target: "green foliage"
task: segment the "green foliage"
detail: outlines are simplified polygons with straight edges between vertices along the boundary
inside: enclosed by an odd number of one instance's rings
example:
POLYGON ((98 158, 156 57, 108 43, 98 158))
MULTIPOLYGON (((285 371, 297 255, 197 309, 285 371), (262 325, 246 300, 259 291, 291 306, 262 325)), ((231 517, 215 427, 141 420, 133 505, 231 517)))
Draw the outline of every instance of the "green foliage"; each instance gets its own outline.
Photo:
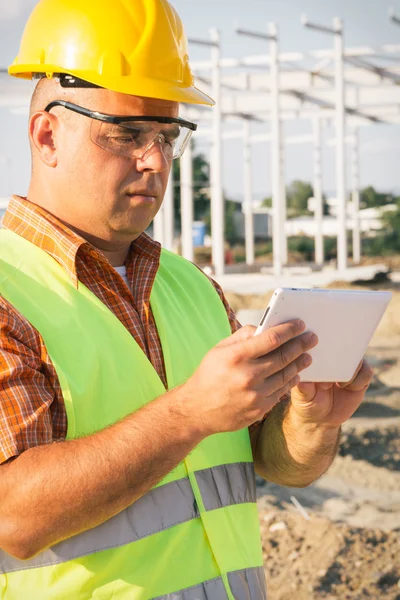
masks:
POLYGON ((237 203, 234 202, 227 199, 225 199, 225 239, 231 244, 235 242, 237 238, 237 234, 236 227, 233 215, 237 210, 237 203))
MULTIPOLYGON (((194 199, 194 220, 204 220, 205 216, 209 214, 210 210, 209 183, 210 178, 209 165, 203 154, 198 154, 193 157, 193 177, 194 199)), ((181 216, 180 181, 180 161, 176 159, 173 163, 174 193, 174 204, 175 224, 180 230, 181 216)))
POLYGON ((397 208, 392 211, 383 213, 382 218, 383 224, 384 226, 381 232, 374 237, 364 238, 363 243, 363 252, 370 256, 385 256, 400 252, 400 198, 396 198, 395 201, 397 208))
POLYGON ((327 202, 327 199, 325 195, 323 195, 323 215, 326 216, 330 215, 330 208, 327 202))
MULTIPOLYGON (((261 257, 265 257, 272 254, 272 240, 268 240, 267 242, 263 243, 256 243, 254 249, 256 258, 261 257)), ((233 248, 236 263, 240 263, 245 262, 246 258, 246 251, 245 246, 241 244, 233 248)))
POLYGON ((393 202, 393 198, 392 195, 383 193, 378 193, 373 186, 369 186, 361 190, 360 196, 360 200, 361 208, 369 208, 373 207, 382 206, 393 202))
POLYGON ((294 180, 287 188, 287 213, 289 218, 307 214, 311 214, 308 210, 308 199, 313 196, 313 189, 310 183, 299 180, 294 180))
POLYGON ((312 261, 314 258, 314 239, 306 236, 301 236, 297 237, 290 237, 288 240, 288 248, 289 252, 293 252, 298 253, 302 255, 303 260, 308 261, 312 261))
POLYGON ((337 238, 335 237, 325 237, 324 240, 324 254, 325 260, 329 260, 336 259, 337 257, 337 238))
MULTIPOLYGON (((313 214, 308 210, 308 199, 312 197, 314 193, 312 185, 308 182, 299 180, 295 180, 286 188, 287 202, 287 213, 289 218, 305 215, 309 215, 313 214)), ((267 197, 262 202, 262 207, 272 208, 272 197, 267 197)), ((329 215, 329 207, 326 201, 326 197, 323 196, 323 215, 329 215)))
MULTIPOLYGON (((224 232, 225 240, 231 244, 235 243, 237 240, 237 234, 236 227, 233 215, 237 210, 237 203, 227 199, 225 199, 225 223, 224 232)), ((211 233, 211 217, 209 209, 204 215, 203 220, 206 224, 207 232, 211 233)))
MULTIPOLYGON (((194 220, 203 221, 206 225, 208 234, 211 233, 210 179, 210 171, 209 164, 203 154, 194 154, 192 164, 193 174, 194 220)), ((181 209, 180 186, 180 161, 176 159, 173 163, 174 193, 174 203, 175 225, 179 231, 181 227, 181 209)), ((237 208, 237 204, 225 198, 225 237, 228 242, 233 243, 236 239, 236 229, 233 214, 237 208)))
POLYGON ((383 256, 393 254, 397 251, 386 246, 385 236, 379 235, 375 237, 368 237, 362 239, 362 254, 368 256, 383 256))
POLYGON ((261 206, 264 207, 268 208, 272 208, 272 197, 270 196, 268 197, 267 197, 262 201, 261 206))
MULTIPOLYGON (((294 253, 301 255, 301 259, 307 262, 315 262, 315 239, 307 236, 288 237, 288 251, 294 253)), ((337 254, 337 241, 336 237, 324 237, 324 252, 325 260, 329 261, 336 258, 337 254)))

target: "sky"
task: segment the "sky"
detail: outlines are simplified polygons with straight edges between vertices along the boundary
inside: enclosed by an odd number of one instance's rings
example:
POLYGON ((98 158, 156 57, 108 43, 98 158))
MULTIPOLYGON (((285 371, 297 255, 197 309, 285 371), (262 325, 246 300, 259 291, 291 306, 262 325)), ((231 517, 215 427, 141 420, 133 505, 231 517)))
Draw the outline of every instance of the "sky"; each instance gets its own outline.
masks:
MULTIPOLYGON (((281 52, 301 52, 332 47, 332 37, 302 28, 300 17, 303 12, 313 21, 330 25, 333 17, 338 16, 344 20, 346 46, 377 46, 400 43, 400 27, 388 22, 388 8, 391 4, 400 16, 400 0, 342 0, 171 0, 183 20, 188 37, 208 39, 210 27, 217 27, 222 37, 222 56, 239 58, 248 55, 267 53, 267 49, 262 40, 251 40, 234 34, 235 26, 266 32, 268 22, 273 21, 278 24, 280 35, 281 52)), ((400 193, 400 170, 398 165, 400 153, 400 126, 375 125, 361 129, 361 186, 373 185, 379 190, 400 193)), ((27 115, 14 115, 0 105, 0 197, 13 193, 25 194, 29 185, 30 162, 26 133, 27 115)), ((36 0, 0 0, 0 67, 7 67, 13 60, 18 51, 19 41, 27 18, 36 0)), ((243 198, 243 160, 240 140, 224 144, 223 172, 224 188, 227 196, 239 199, 243 198)), ((287 146, 286 157, 286 183, 296 179, 312 181, 312 146, 287 146)), ((258 145, 253 150, 253 186, 255 200, 267 196, 271 193, 270 156, 267 145, 258 145)), ((335 191, 335 154, 333 148, 325 148, 323 155, 323 175, 324 191, 331 195, 335 191)), ((311 133, 311 123, 306 121, 285 123, 285 134, 311 133)), ((209 59, 209 49, 190 45, 190 60, 209 59)), ((199 145, 204 151, 209 159, 209 147, 199 145)), ((348 188, 350 184, 350 174, 348 173, 348 188)))

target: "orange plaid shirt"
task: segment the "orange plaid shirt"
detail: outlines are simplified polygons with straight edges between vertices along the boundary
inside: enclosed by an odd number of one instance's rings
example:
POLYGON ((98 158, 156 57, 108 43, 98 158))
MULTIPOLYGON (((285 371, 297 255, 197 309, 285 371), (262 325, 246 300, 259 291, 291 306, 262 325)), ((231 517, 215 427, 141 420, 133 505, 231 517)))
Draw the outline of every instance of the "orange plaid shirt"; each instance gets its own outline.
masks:
MULTIPOLYGON (((161 345, 150 305, 150 295, 159 265, 161 246, 144 232, 132 244, 126 265, 129 290, 121 277, 100 252, 84 239, 72 231, 44 209, 18 196, 13 196, 3 220, 3 226, 23 237, 48 253, 62 266, 76 285, 80 281, 104 303, 120 320, 146 354, 165 386, 166 376, 161 345)), ((0 296, 0 464, 32 447, 64 439, 67 431, 67 418, 61 388, 56 372, 40 334, 13 306, 0 296)), ((240 326, 220 287, 211 280, 226 309, 232 331, 236 331, 240 326)))

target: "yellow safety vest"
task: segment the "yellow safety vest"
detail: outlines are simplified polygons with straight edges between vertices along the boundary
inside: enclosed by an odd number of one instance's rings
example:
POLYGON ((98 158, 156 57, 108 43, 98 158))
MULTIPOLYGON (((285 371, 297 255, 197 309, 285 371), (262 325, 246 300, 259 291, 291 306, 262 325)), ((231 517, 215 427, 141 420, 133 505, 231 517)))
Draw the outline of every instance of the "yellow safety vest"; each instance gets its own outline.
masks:
MULTIPOLYGON (((102 524, 55 545, 29 560, 21 561, 0 550, 0 599, 8 600, 265 600, 266 594, 263 568, 252 454, 248 430, 206 437, 183 461, 137 502, 102 524)), ((92 434, 119 420, 164 393, 165 389, 155 370, 134 339, 114 314, 80 282, 77 290, 63 268, 47 253, 13 232, 3 229, 0 233, 0 292, 42 335, 60 381, 68 419, 67 439, 92 434)), ((151 295, 151 305, 161 340, 169 389, 179 385, 190 377, 206 353, 231 332, 224 307, 212 285, 194 265, 168 251, 162 251, 160 264, 151 295)))

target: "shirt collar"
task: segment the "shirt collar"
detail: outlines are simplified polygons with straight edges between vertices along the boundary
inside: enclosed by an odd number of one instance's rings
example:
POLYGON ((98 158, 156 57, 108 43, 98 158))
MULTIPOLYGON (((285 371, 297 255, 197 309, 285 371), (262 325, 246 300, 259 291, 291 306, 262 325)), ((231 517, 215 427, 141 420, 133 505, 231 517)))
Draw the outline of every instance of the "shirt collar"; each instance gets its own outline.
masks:
MULTIPOLYGON (((101 253, 82 237, 76 233, 45 209, 22 197, 14 195, 11 199, 3 219, 2 226, 12 231, 31 242, 49 254, 64 268, 76 287, 78 287, 77 258, 78 251, 88 251, 93 257, 93 251, 99 254, 99 258, 106 260, 101 253)), ((131 261, 133 253, 138 254, 146 254, 153 259, 160 259, 161 245, 143 232, 132 244, 127 262, 131 261)))

